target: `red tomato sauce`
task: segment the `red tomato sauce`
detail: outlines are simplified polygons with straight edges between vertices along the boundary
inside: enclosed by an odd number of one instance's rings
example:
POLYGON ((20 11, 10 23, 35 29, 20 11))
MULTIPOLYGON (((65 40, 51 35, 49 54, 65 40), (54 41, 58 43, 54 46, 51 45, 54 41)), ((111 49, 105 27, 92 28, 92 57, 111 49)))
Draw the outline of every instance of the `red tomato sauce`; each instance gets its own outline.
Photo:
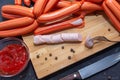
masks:
POLYGON ((19 44, 11 44, 9 45, 8 45, 1 50, 0 51, 0 74, 9 75, 13 75, 20 71, 26 63, 27 59, 28 59, 28 55, 26 51, 25 47, 19 44))

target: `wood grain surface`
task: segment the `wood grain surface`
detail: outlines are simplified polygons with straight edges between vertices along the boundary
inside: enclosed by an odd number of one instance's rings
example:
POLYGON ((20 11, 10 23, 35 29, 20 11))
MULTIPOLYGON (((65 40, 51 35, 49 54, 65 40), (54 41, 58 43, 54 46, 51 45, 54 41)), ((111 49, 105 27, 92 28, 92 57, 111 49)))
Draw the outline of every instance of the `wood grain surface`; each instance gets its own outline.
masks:
POLYGON ((65 32, 63 33, 73 32, 71 33, 77 32, 81 34, 83 38, 83 41, 80 43, 65 43, 57 44, 47 45, 47 44, 35 46, 33 43, 33 35, 29 35, 23 36, 23 39, 25 43, 26 43, 29 48, 30 52, 30 57, 34 68, 38 78, 40 79, 59 70, 79 61, 85 58, 98 52, 99 51, 104 49, 116 43, 105 42, 101 42, 97 44, 91 49, 86 48, 84 45, 86 37, 89 35, 92 37, 99 36, 104 36, 111 40, 120 40, 120 35, 116 30, 111 24, 103 13, 100 13, 100 14, 96 16, 97 15, 90 15, 85 17, 85 27, 80 29, 81 28, 76 28, 62 31, 60 32, 55 33, 57 34, 65 32))

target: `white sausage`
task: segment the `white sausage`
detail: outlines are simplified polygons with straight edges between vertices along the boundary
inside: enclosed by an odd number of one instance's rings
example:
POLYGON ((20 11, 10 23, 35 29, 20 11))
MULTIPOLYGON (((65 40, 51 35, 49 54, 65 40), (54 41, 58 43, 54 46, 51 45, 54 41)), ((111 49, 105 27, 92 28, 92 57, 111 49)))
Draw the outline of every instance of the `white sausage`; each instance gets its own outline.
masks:
POLYGON ((62 33, 61 36, 64 42, 65 41, 67 42, 72 41, 70 42, 75 41, 82 41, 81 35, 77 33, 62 33))
POLYGON ((34 36, 34 44, 42 44, 46 42, 41 38, 41 35, 38 35, 34 36))
POLYGON ((52 39, 52 35, 41 35, 41 40, 42 38, 45 42, 46 43, 53 43, 52 39))
POLYGON ((35 35, 34 38, 34 44, 42 44, 46 43, 49 44, 56 43, 69 42, 81 42, 82 40, 82 36, 78 33, 60 33, 62 34, 57 34, 43 35, 35 35))
POLYGON ((52 37, 53 43, 59 43, 64 42, 62 38, 61 39, 61 34, 56 34, 58 35, 53 35, 52 37))

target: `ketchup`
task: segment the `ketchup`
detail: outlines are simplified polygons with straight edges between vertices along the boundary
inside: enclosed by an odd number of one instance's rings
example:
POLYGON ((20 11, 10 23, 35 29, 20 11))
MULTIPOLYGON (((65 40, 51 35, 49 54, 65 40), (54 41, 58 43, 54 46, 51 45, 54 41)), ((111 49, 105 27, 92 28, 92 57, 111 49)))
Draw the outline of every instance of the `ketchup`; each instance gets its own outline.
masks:
POLYGON ((10 44, 8 45, 1 50, 0 51, 0 74, 5 75, 13 75, 17 73, 22 69, 23 69, 24 65, 25 66, 28 59, 28 54, 24 46, 23 46, 19 44, 10 44))

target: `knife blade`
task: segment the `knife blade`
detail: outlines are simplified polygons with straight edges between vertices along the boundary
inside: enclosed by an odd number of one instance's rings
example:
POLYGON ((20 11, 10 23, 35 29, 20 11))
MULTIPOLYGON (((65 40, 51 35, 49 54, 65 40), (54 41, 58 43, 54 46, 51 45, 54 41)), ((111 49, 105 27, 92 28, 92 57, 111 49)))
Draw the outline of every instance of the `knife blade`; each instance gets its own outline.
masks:
POLYGON ((108 68, 112 66, 120 61, 120 52, 113 54, 102 59, 96 62, 81 69, 76 72, 73 73, 67 76, 60 79, 58 80, 71 80, 78 79, 82 80, 87 78, 99 72, 108 68))

